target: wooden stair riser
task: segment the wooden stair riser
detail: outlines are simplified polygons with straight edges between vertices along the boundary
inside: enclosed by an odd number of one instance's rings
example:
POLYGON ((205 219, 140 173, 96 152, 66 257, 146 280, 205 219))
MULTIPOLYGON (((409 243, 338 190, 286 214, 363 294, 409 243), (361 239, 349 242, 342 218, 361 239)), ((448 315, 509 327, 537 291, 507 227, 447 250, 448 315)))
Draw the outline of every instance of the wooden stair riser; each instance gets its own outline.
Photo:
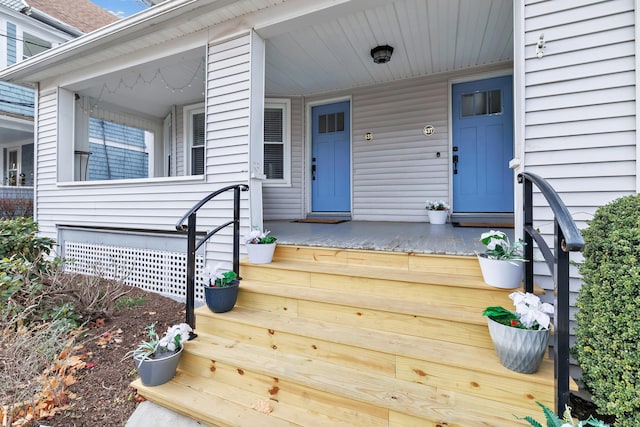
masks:
POLYGON ((463 323, 450 320, 427 318, 414 315, 330 304, 311 301, 300 301, 276 296, 252 293, 241 290, 238 297, 238 304, 247 307, 305 318, 328 321, 351 326, 399 333, 421 337, 432 338, 452 342, 475 345, 486 348, 493 348, 488 330, 481 317, 479 323, 475 324, 463 323))
MULTIPOLYGON (((214 395, 208 392, 214 387, 204 388, 198 385, 199 379, 195 377, 186 377, 179 371, 173 380, 159 386, 151 387, 145 387, 138 379, 131 384, 144 397, 160 405, 210 426, 219 427, 235 427, 245 425, 268 427, 298 427, 302 424, 288 422, 256 411, 249 405, 238 404, 226 396, 214 395)), ((241 396, 240 392, 233 396, 241 396)))
POLYGON ((473 257, 436 255, 399 252, 368 251, 364 250, 325 248, 309 247, 300 247, 284 245, 278 245, 274 257, 275 262, 281 260, 355 266, 367 266, 412 271, 458 274, 482 278, 477 259, 473 257))
POLYGON ((548 385, 528 381, 525 374, 521 374, 518 379, 511 376, 497 376, 477 371, 460 369, 441 363, 436 363, 403 357, 397 357, 397 378, 434 386, 441 390, 450 390, 483 399, 488 399, 510 405, 521 407, 523 413, 534 410, 539 407, 534 403, 538 401, 550 407, 553 403, 553 394, 548 385), (526 391, 522 394, 521 390, 525 390, 524 385, 526 385, 526 391))
POLYGON ((486 289, 473 289, 469 287, 461 287, 420 282, 413 282, 381 278, 375 278, 352 276, 324 273, 302 272, 273 268, 266 268, 256 265, 243 265, 241 270, 243 279, 264 281, 318 289, 332 290, 360 295, 387 296, 391 295, 396 298, 405 298, 410 301, 420 301, 433 304, 457 304, 477 308, 480 313, 487 306, 503 304, 508 292, 500 290, 486 289))
MULTIPOLYGON (((353 426, 388 426, 389 413, 393 411, 363 403, 346 397, 324 392, 277 377, 273 377, 243 369, 231 364, 199 358, 185 354, 188 364, 188 373, 195 376, 200 373, 202 377, 218 384, 230 387, 254 394, 254 402, 260 400, 271 400, 277 403, 272 406, 283 405, 301 408, 302 411, 311 411, 333 419, 335 425, 351 422, 353 426)), ((491 426, 513 426, 515 419, 511 418, 514 411, 526 414, 534 412, 538 407, 532 401, 529 407, 514 407, 513 405, 451 390, 424 386, 422 397, 432 402, 428 408, 423 408, 422 417, 413 417, 421 421, 420 426, 430 422, 439 425, 466 427, 476 425, 483 425, 487 418, 492 419, 491 426)), ((317 422, 309 422, 304 426, 327 425, 317 422)), ((288 421, 300 421, 296 418, 288 421)))
MULTIPOLYGON (((244 307, 236 307, 233 311, 220 314, 211 313, 205 306, 196 310, 199 333, 206 330, 209 324, 218 325, 229 325, 234 330, 242 331, 243 325, 247 326, 251 332, 234 334, 234 340, 242 342, 242 336, 249 337, 243 342, 254 343, 256 331, 266 331, 271 335, 282 333, 293 336, 298 336, 317 341, 369 350, 377 353, 393 355, 436 363, 445 363, 450 367, 480 371, 496 377, 509 376, 523 377, 499 365, 494 348, 489 349, 425 338, 370 329, 353 328, 346 325, 292 317, 260 311, 253 311, 244 307), (468 354, 473 354, 474 358, 469 358, 468 354)), ((553 364, 542 363, 539 375, 526 375, 526 381, 548 384, 546 378, 553 374, 553 364)), ((223 336, 225 332, 216 335, 223 336)))
POLYGON ((237 323, 233 321, 226 321, 222 316, 217 318, 199 317, 197 323, 200 330, 206 330, 208 334, 249 343, 279 352, 306 356, 371 372, 375 372, 389 376, 395 376, 395 356, 381 352, 318 339, 312 337, 293 334, 278 330, 237 323))
MULTIPOLYGON (((502 376, 454 367, 441 363, 436 363, 393 354, 387 354, 357 347, 334 343, 268 329, 239 324, 232 321, 227 321, 221 316, 215 319, 202 316, 198 318, 201 329, 213 335, 250 343, 282 353, 303 355, 363 370, 436 387, 441 390, 449 390, 485 398, 489 396, 494 400, 519 406, 528 409, 535 408, 532 404, 535 400, 551 404, 553 396, 549 395, 549 384, 537 384, 524 374, 515 379, 508 371, 502 376), (527 383, 527 393, 520 395, 513 390, 523 390, 522 383, 527 383)), ((489 363, 499 363, 495 354, 491 353, 489 363)))
MULTIPOLYGON (((358 419, 363 423, 350 425, 387 426, 388 410, 383 408, 346 398, 298 384, 294 382, 254 372, 227 363, 203 358, 196 355, 185 353, 185 371, 192 375, 207 379, 209 383, 229 387, 250 393, 254 396, 254 401, 265 400, 271 400, 273 406, 286 405, 300 408, 300 413, 309 411, 331 417, 336 423, 348 423, 358 419)), ((308 425, 316 425, 316 422, 308 422, 308 425)), ((302 420, 294 418, 292 421, 300 422, 302 420)), ((270 416, 279 416, 276 412, 270 416)))

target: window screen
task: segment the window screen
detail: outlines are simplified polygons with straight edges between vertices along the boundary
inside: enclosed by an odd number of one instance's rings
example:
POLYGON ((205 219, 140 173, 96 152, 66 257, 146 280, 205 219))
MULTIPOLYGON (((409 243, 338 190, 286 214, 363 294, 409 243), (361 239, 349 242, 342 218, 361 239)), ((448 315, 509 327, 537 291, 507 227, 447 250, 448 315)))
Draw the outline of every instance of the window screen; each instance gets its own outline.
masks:
POLYGON ((205 126, 204 113, 196 113, 191 116, 192 136, 191 168, 192 175, 200 175, 204 174, 204 142, 205 134, 204 130, 205 126))
POLYGON ((284 123, 283 116, 284 112, 282 108, 265 108, 264 115, 264 172, 268 179, 284 179, 284 123))

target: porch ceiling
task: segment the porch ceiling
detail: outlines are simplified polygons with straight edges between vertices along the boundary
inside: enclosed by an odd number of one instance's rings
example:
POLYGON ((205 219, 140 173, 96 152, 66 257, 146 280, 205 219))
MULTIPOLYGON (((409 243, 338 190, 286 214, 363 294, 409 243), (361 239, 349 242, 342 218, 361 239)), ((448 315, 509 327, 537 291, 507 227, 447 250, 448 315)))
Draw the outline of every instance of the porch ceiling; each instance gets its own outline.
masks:
POLYGON ((347 5, 337 6, 330 17, 318 19, 308 17, 257 30, 267 41, 266 64, 266 88, 268 94, 278 95, 299 94, 305 95, 380 83, 513 60, 513 2, 509 0, 418 0, 376 1, 370 0, 356 9, 347 5), (390 63, 374 65, 369 51, 377 45, 391 45, 394 50, 390 63))
MULTIPOLYGON (((280 17, 271 25, 256 26, 256 30, 266 41, 266 92, 268 96, 309 95, 364 86, 512 60, 513 42, 513 0, 353 0, 340 2, 330 8, 322 8, 298 18, 288 19, 280 17), (374 46, 390 44, 394 49, 391 61, 386 64, 374 64, 369 52, 374 46)), ((203 99, 204 85, 204 47, 185 51, 151 62, 141 63, 133 68, 96 77, 68 87, 78 93, 100 99, 100 103, 111 104, 123 109, 158 118, 164 117, 173 105, 195 102, 203 99)), ((191 23, 200 29, 204 16, 200 16, 191 23)), ((129 51, 131 40, 119 48, 129 51)), ((175 31, 187 33, 182 23, 175 31)))

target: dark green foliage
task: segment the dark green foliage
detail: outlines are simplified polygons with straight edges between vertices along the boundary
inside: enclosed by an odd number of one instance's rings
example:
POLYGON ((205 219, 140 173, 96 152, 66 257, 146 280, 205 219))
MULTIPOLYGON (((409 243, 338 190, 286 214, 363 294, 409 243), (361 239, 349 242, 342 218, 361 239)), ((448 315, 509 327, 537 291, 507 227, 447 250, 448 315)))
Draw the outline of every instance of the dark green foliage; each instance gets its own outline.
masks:
MULTIPOLYGON (((569 408, 567 406, 562 418, 561 418, 549 408, 539 402, 535 403, 542 408, 547 423, 547 427, 551 427, 574 426, 573 417, 569 408)), ((581 421, 574 425, 577 427, 609 427, 609 425, 590 416, 587 420, 581 421)), ((528 416, 521 418, 516 416, 517 419, 528 422, 532 427, 543 427, 543 425, 530 416, 528 416)))
POLYGON ((0 258, 10 258, 15 256, 20 257, 32 262, 44 255, 49 255, 54 244, 53 240, 49 238, 37 236, 38 229, 37 224, 33 219, 20 217, 13 219, 0 220, 0 258))
POLYGON ((575 354, 584 372, 583 380, 593 394, 593 399, 601 412, 616 415, 616 426, 627 427, 640 425, 640 196, 626 196, 598 209, 588 228, 583 232, 585 241, 584 262, 580 267, 584 282, 577 301, 578 306, 575 354))
POLYGON ((493 320, 506 326, 515 327, 522 329, 528 329, 520 323, 519 319, 515 313, 504 308, 500 306, 490 306, 485 309, 482 314, 489 317, 493 320))

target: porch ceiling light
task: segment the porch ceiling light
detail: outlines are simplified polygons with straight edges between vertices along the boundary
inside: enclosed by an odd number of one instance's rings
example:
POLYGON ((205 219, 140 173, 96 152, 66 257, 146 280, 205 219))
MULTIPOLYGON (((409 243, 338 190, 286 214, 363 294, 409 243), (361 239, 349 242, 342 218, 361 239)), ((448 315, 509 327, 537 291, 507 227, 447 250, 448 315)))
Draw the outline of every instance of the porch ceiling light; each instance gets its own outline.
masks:
POLYGON ((374 63, 379 64, 383 64, 389 62, 394 49, 388 45, 384 45, 382 46, 378 46, 372 49, 371 49, 370 53, 373 59, 374 63))

